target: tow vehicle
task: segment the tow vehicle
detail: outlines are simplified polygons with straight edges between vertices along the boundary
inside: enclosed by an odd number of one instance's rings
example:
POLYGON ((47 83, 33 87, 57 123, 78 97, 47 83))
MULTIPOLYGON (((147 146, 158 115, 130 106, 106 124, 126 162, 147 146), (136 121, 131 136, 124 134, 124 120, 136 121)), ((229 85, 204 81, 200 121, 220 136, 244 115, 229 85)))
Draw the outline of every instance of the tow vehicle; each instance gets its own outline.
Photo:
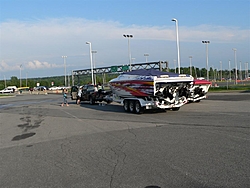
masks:
POLYGON ((111 103, 112 101, 111 95, 111 91, 108 91, 103 88, 103 87, 98 90, 96 85, 88 84, 87 85, 79 86, 81 87, 76 86, 72 86, 71 91, 71 98, 72 100, 76 100, 76 104, 77 103, 78 97, 78 90, 81 89, 82 89, 82 93, 80 99, 80 101, 87 101, 91 104, 93 105, 94 104, 97 102, 102 102, 111 103))

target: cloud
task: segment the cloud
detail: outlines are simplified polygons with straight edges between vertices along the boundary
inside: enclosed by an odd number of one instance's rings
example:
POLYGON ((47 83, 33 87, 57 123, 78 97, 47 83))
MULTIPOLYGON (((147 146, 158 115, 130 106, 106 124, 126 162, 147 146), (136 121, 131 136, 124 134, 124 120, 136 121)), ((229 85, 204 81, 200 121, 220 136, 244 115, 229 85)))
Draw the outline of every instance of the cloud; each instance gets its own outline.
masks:
POLYGON ((241 30, 240 28, 236 27, 231 27, 208 25, 198 25, 200 26, 190 27, 181 27, 180 35, 182 39, 182 40, 187 41, 206 40, 208 39, 217 43, 227 42, 245 42, 245 40, 249 40, 249 30, 241 30))
MULTIPOLYGON (((134 25, 126 26, 119 22, 100 20, 94 21, 81 18, 64 18, 60 19, 50 19, 27 21, 10 20, 0 23, 1 36, 0 41, 1 48, 0 61, 0 71, 18 70, 21 63, 27 69, 37 70, 42 69, 63 68, 61 55, 68 55, 67 62, 69 62, 69 66, 76 66, 76 69, 89 67, 88 45, 86 45, 86 41, 91 41, 93 49, 98 51, 97 55, 97 61, 102 62, 102 66, 106 66, 115 63, 122 64, 127 62, 127 41, 121 36, 124 34, 134 34, 133 42, 131 41, 132 54, 136 59, 136 61, 143 61, 145 57, 143 57, 144 52, 150 53, 149 59, 166 60, 166 58, 173 60, 176 56, 176 46, 172 46, 176 40, 176 35, 175 26, 171 25, 156 26, 138 25, 134 25), (79 57, 74 59, 71 57, 79 57), (165 51, 167 48, 167 54, 165 51)), ((200 49, 200 46, 191 47, 194 42, 201 46, 201 40, 209 40, 216 44, 223 43, 240 44, 247 47, 247 40, 249 43, 249 30, 245 30, 237 27, 229 27, 210 25, 199 25, 197 26, 179 26, 179 35, 181 43, 190 43, 189 48, 185 50, 191 54, 188 50, 192 49, 200 49)), ((183 54, 188 57, 182 45, 181 49, 183 54)), ((201 52, 196 50, 197 56, 200 56, 201 52)), ((195 57, 195 51, 191 53, 195 57)), ((205 51, 202 47, 202 54, 205 51)))
MULTIPOLYGON (((5 43, 9 42, 14 43, 22 42, 33 46, 35 45, 52 44, 56 42, 61 44, 65 41, 73 40, 75 42, 79 37, 83 38, 87 37, 91 39, 101 40, 104 39, 121 39, 122 33, 131 33, 136 36, 137 39, 145 39, 166 40, 175 41, 175 26, 164 26, 160 27, 152 26, 143 26, 137 25, 125 26, 118 22, 106 21, 94 21, 78 18, 67 18, 65 19, 53 19, 39 20, 31 22, 11 21, 1 23, 0 27, 2 34, 1 41, 5 43)), ((249 37, 249 30, 240 30, 240 28, 208 25, 197 26, 189 27, 179 26, 179 32, 181 33, 183 41, 187 41, 194 40, 197 33, 201 38, 206 37, 216 41, 227 41, 236 39, 242 41, 243 41, 249 37)))
POLYGON ((0 71, 4 71, 15 70, 20 69, 20 65, 15 65, 13 66, 7 63, 3 60, 0 62, 0 71))
POLYGON ((41 62, 37 60, 35 60, 32 62, 33 61, 28 62, 25 66, 29 69, 34 69, 32 70, 39 69, 46 69, 60 67, 62 66, 54 64, 50 64, 47 62, 41 62))
POLYGON ((20 66, 23 69, 30 70, 28 69, 32 70, 45 69, 49 69, 63 67, 63 65, 51 64, 47 62, 41 62, 37 60, 33 60, 35 61, 30 61, 26 63, 17 65, 13 65, 9 64, 4 61, 1 61, 0 64, 0 71, 5 71, 16 70, 20 70, 20 66))

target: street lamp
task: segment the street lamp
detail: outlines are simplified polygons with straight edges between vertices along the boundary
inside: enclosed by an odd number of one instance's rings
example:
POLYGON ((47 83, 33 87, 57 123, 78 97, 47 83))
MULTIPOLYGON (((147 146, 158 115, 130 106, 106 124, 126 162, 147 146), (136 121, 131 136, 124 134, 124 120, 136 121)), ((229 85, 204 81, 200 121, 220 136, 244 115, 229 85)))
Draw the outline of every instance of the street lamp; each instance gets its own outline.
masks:
POLYGON ((214 65, 212 65, 213 75, 213 79, 215 83, 216 81, 216 77, 214 65))
POLYGON ((246 62, 245 65, 245 79, 248 79, 249 75, 248 74, 248 62, 246 62))
POLYGON ((28 72, 26 72, 26 88, 27 86, 27 76, 28 72))
POLYGON ((202 43, 206 44, 206 61, 207 75, 207 79, 209 82, 209 75, 208 62, 208 43, 209 45, 210 41, 202 41, 202 43))
POLYGON ((192 56, 189 56, 190 60, 190 74, 192 77, 192 56))
POLYGON ((129 34, 124 34, 122 35, 126 38, 128 38, 128 54, 129 58, 130 72, 131 70, 131 57, 130 44, 130 38, 133 38, 133 35, 129 34))
POLYGON ((231 49, 234 51, 234 56, 235 70, 235 84, 237 84, 237 66, 236 53, 237 49, 235 48, 231 49))
POLYGON ((131 58, 132 62, 133 64, 135 59, 135 58, 131 58))
POLYGON ((242 74, 241 61, 240 62, 240 68, 239 75, 240 73, 239 77, 240 75, 240 79, 242 82, 242 74))
POLYGON ((147 53, 144 54, 144 55, 146 58, 146 64, 148 62, 148 58, 149 54, 147 53))
MULTIPOLYGON (((95 63, 95 58, 94 54, 98 52, 93 50, 92 49, 93 62, 93 66, 94 70, 96 68, 95 63)), ((95 70, 95 74, 94 85, 96 85, 96 70, 95 70)))
POLYGON ((230 66, 231 63, 229 59, 229 79, 231 82, 231 64, 230 66))
POLYGON ((4 74, 4 78, 5 88, 7 87, 6 82, 6 78, 4 74))
POLYGON ((220 73, 221 80, 222 82, 222 61, 220 61, 220 69, 221 75, 220 73))
POLYGON ((180 54, 179 43, 179 39, 178 32, 179 34, 178 29, 178 20, 174 18, 171 20, 174 21, 176 24, 176 35, 177 49, 177 56, 178 68, 178 72, 180 75, 180 54))
POLYGON ((70 86, 70 72, 68 72, 68 86, 70 86))
POLYGON ((92 56, 92 51, 91 42, 86 42, 86 44, 89 44, 90 48, 90 58, 91 70, 91 74, 92 84, 94 84, 93 79, 93 69, 92 56))
POLYGON ((20 66, 20 87, 22 87, 21 72, 22 64, 20 66))
POLYGON ((197 77, 197 71, 195 66, 194 65, 195 77, 196 79, 197 77))
POLYGON ((176 74, 176 60, 174 58, 174 70, 176 74))
POLYGON ((65 88, 67 85, 66 81, 67 83, 66 76, 66 60, 67 56, 62 56, 62 57, 64 60, 64 68, 65 82, 65 88))

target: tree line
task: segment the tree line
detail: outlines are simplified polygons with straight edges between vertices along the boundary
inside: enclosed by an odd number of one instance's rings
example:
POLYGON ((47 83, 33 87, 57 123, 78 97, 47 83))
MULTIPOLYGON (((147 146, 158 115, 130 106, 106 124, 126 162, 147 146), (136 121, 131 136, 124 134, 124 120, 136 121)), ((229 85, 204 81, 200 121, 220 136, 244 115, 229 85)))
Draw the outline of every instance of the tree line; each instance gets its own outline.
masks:
MULTIPOLYGON (((41 86, 51 87, 54 86, 64 86, 65 84, 65 77, 63 76, 44 77, 40 78, 32 78, 22 79, 20 83, 20 81, 16 76, 12 76, 9 80, 0 80, 0 89, 4 89, 7 86, 28 87, 35 88, 39 82, 40 87, 41 86)), ((221 70, 210 68, 209 72, 209 76, 210 80, 220 81, 222 78, 223 80, 230 79, 235 79, 235 69, 230 70, 232 71, 225 70, 221 70)), ((79 85, 83 85, 89 83, 91 83, 91 75, 80 75, 74 77, 74 83, 72 83, 72 77, 67 77, 66 82, 67 80, 66 86, 79 85)), ((201 68, 191 67, 191 73, 194 78, 201 77, 207 78, 207 69, 205 68, 201 68)), ((118 76, 118 74, 105 74, 105 78, 103 75, 98 74, 94 77, 96 78, 96 83, 108 83, 108 81, 118 76)), ((237 78, 240 79, 244 79, 248 77, 249 73, 245 71, 241 71, 237 70, 237 78)), ((181 67, 180 69, 180 73, 183 74, 190 74, 190 67, 181 67)), ((174 69, 169 69, 163 71, 165 71, 178 73, 178 69, 174 69)))

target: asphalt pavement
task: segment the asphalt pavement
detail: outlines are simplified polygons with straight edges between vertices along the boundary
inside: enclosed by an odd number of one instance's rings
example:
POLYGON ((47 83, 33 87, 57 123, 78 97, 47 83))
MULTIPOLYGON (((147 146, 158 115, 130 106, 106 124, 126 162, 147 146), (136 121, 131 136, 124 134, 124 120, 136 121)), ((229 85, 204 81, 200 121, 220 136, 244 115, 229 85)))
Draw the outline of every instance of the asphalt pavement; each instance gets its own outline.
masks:
POLYGON ((122 106, 116 103, 112 103, 108 105, 92 105, 85 103, 78 105, 69 99, 69 106, 61 107, 62 95, 51 94, 45 95, 34 95, 24 94, 6 98, 0 98, 0 188, 44 188, 67 188, 71 187, 78 188, 86 187, 91 188, 187 188, 243 188, 250 187, 250 109, 250 93, 237 93, 209 93, 208 98, 198 103, 191 103, 184 106, 178 111, 148 111, 141 115, 125 113, 122 106))

